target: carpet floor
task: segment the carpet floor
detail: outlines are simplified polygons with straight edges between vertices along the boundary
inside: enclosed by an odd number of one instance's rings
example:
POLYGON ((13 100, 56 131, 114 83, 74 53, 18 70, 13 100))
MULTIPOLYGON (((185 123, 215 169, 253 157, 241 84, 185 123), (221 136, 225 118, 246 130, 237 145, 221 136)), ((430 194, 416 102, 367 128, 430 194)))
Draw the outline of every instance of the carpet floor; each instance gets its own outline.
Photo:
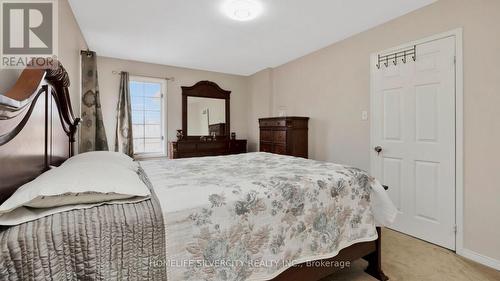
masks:
MULTIPOLYGON (((387 229, 383 229, 382 240, 383 270, 386 275, 390 278, 390 281, 500 281, 500 271, 495 270, 458 256, 454 252, 409 236, 387 229)), ((359 260, 350 265, 352 266, 322 281, 372 281, 377 280, 363 272, 367 265, 364 260, 359 260)))

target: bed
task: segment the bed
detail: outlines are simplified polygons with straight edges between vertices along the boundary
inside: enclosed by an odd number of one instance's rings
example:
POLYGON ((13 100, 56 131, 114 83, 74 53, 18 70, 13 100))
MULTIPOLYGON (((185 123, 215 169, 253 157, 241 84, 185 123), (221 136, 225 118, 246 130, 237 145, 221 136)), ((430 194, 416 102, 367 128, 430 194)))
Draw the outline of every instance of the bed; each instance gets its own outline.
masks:
MULTIPOLYGON (((388 280, 381 268, 381 235, 379 226, 394 220, 394 207, 378 182, 359 169, 323 162, 266 153, 249 153, 238 155, 169 160, 141 161, 138 166, 137 175, 151 191, 151 196, 143 200, 43 209, 26 208, 22 215, 0 215, 0 280, 80 279, 87 280, 275 280, 319 280, 344 268, 345 263, 361 258, 369 262, 366 271, 379 280, 388 280)), ((29 100, 25 105, 0 101, 0 156, 4 169, 0 170, 0 202, 5 201, 22 185, 47 171, 52 166, 59 166, 73 154, 74 137, 79 120, 73 116, 68 90, 69 80, 63 66, 47 70, 28 69, 23 72, 15 86, 5 96, 15 101, 29 100)))

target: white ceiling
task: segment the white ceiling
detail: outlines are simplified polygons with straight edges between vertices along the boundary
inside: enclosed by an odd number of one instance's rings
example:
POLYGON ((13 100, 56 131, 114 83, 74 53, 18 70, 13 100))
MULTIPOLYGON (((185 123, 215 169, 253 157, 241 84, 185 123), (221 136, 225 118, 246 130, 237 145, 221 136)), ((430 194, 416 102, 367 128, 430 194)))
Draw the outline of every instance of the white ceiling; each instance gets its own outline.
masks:
POLYGON ((240 22, 229 19, 221 11, 224 0, 69 0, 89 47, 101 56, 105 56, 154 63, 243 75, 249 75, 266 68, 280 65, 358 33, 376 26, 436 1, 430 0, 260 0, 265 10, 257 19, 247 22, 240 22))

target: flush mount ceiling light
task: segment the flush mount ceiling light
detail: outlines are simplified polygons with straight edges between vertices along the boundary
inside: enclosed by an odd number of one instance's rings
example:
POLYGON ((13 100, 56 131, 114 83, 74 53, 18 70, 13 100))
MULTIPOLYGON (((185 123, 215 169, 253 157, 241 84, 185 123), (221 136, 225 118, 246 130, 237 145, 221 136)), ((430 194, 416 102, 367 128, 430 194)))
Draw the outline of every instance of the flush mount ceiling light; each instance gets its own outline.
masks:
POLYGON ((225 3, 223 7, 224 13, 230 18, 234 20, 243 21, 248 21, 256 18, 262 11, 262 7, 261 3, 255 0, 230 0, 225 3))

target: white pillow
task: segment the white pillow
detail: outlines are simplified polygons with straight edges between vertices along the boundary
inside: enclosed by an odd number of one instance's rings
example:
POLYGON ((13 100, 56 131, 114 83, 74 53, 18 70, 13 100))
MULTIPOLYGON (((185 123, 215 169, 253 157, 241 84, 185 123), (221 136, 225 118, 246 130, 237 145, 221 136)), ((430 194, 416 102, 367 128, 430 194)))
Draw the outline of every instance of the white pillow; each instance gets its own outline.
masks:
POLYGON ((63 166, 47 171, 34 180, 22 186, 6 201, 0 207, 0 214, 9 212, 19 207, 24 206, 35 208, 49 208, 68 205, 96 203, 136 197, 145 197, 150 196, 150 190, 139 177, 137 173, 120 165, 107 163, 101 163, 81 162, 63 166))
POLYGON ((108 163, 112 164, 121 165, 128 168, 134 170, 132 171, 137 171, 139 166, 137 162, 136 162, 130 157, 124 154, 119 152, 103 151, 96 151, 92 152, 88 152, 79 154, 68 159, 62 164, 65 165, 85 162, 96 163, 108 163))

